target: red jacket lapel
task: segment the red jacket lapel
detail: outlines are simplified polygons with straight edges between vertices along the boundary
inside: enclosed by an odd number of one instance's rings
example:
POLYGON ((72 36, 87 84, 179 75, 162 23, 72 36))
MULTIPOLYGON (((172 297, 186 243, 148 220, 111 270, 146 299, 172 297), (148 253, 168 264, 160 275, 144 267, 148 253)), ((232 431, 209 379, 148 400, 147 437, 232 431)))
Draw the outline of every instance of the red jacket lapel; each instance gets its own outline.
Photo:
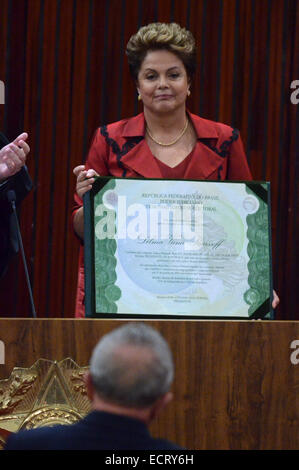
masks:
MULTIPOLYGON (((214 123, 188 112, 198 138, 197 144, 185 175, 186 178, 194 179, 195 174, 197 179, 205 179, 214 172, 223 162, 223 158, 203 143, 200 139, 218 139, 219 136, 215 127, 214 123)), ((145 139, 135 146, 126 154, 121 159, 123 165, 139 175, 146 178, 162 178, 160 168, 150 150, 145 139)), ((145 136, 145 123, 144 114, 142 113, 127 121, 123 127, 121 135, 126 138, 141 136, 145 136)))

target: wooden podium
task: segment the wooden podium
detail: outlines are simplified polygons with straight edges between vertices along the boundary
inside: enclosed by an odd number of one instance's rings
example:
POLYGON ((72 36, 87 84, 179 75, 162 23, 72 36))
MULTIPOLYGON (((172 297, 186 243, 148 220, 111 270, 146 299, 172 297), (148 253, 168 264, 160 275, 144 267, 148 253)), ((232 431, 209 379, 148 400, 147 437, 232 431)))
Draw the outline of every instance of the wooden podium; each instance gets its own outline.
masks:
MULTIPOLYGON (((189 449, 299 449, 299 426, 299 362, 296 366, 296 351, 290 347, 292 342, 299 339, 299 322, 261 321, 212 321, 152 320, 147 322, 161 332, 168 341, 174 354, 176 370, 173 388, 174 400, 152 425, 151 430, 154 436, 167 438, 189 449)), ((69 357, 80 366, 88 366, 91 351, 101 336, 126 321, 113 320, 63 319, 0 319, 0 335, 3 364, 0 356, 0 380, 9 378, 15 367, 29 368, 40 358, 59 362, 69 357)), ((1 394, 0 390, 0 415, 1 411, 1 394)))

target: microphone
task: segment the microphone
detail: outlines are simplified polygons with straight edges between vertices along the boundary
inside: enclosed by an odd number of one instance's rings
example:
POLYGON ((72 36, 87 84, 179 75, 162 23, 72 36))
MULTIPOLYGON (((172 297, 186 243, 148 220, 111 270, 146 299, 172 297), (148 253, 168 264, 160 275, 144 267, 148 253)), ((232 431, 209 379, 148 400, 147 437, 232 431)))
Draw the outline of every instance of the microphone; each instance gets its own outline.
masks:
POLYGON ((18 216, 16 210, 16 195, 15 191, 11 189, 12 190, 8 190, 7 195, 8 202, 11 204, 16 224, 18 238, 19 244, 21 251, 23 262, 25 273, 26 280, 29 293, 30 301, 33 317, 35 318, 37 317, 33 298, 32 291, 32 290, 29 277, 27 264, 24 251, 21 233, 18 220, 18 216))

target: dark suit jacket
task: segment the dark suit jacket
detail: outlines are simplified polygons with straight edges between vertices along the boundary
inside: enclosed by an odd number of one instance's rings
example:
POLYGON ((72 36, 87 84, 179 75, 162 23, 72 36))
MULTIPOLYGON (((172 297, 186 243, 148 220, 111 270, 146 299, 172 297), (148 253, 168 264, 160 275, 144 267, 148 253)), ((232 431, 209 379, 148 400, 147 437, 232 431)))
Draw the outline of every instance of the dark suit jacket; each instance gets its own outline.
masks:
POLYGON ((166 440, 152 438, 145 424, 138 420, 105 412, 93 411, 83 419, 72 425, 59 425, 51 427, 43 427, 11 434, 6 443, 5 450, 115 450, 161 450, 182 449, 182 448, 166 440))
MULTIPOLYGON (((32 182, 25 165, 17 174, 0 183, 0 278, 4 275, 10 259, 13 254, 17 253, 19 249, 17 233, 11 207, 7 199, 7 192, 11 189, 15 191, 16 195, 16 206, 18 207, 24 198, 32 188, 32 182)), ((9 143, 9 142, 4 135, 0 133, 0 149, 9 143)))

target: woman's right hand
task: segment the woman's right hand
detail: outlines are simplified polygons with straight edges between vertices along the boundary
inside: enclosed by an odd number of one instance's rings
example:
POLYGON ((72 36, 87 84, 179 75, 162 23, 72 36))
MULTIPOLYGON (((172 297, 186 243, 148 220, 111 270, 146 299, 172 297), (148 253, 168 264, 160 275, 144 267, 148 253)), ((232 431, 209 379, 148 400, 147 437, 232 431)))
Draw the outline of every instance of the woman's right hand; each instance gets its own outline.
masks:
POLYGON ((79 165, 73 169, 73 172, 77 178, 76 189, 77 195, 82 199, 84 194, 92 188, 92 184, 93 184, 95 180, 95 176, 99 176, 96 171, 92 169, 86 170, 84 165, 79 165))

